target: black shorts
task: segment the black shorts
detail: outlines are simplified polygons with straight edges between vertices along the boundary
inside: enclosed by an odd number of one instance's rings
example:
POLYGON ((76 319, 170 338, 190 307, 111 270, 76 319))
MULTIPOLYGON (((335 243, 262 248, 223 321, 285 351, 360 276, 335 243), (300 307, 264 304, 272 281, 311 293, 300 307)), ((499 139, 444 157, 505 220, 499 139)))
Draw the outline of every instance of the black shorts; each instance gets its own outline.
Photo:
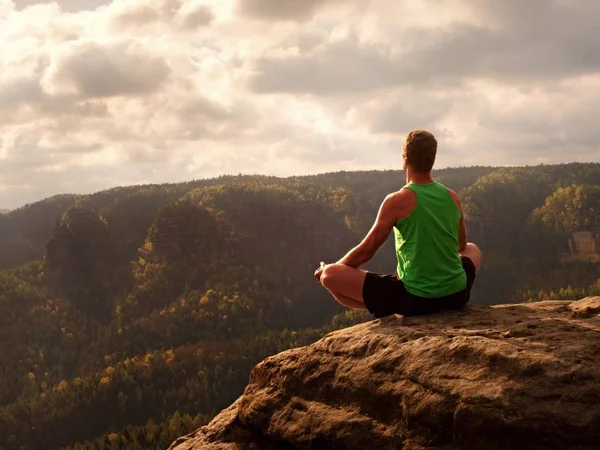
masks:
POLYGON ((425 315, 444 309, 460 309, 470 301, 470 292, 476 276, 476 267, 469 257, 461 257, 462 263, 467 279, 467 285, 465 289, 457 293, 448 296, 437 298, 425 298, 411 294, 406 289, 401 279, 396 275, 389 275, 367 272, 362 292, 365 305, 370 313, 379 318, 394 314, 399 314, 405 316, 425 315))

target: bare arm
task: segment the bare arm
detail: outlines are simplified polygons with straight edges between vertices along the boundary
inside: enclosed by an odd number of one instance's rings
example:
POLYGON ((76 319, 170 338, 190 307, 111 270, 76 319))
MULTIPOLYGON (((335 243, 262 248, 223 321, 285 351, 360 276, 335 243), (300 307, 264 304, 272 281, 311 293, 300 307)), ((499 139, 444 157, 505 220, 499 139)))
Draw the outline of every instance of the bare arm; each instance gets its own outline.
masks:
POLYGON ((370 260, 385 241, 389 235, 393 227, 397 220, 397 209, 395 206, 397 199, 393 193, 386 197, 381 205, 374 224, 362 242, 351 250, 341 259, 336 263, 350 266, 355 268, 359 268, 370 260))
POLYGON ((460 212, 459 231, 459 239, 458 250, 459 252, 464 250, 467 244, 467 235, 466 228, 463 211, 462 209, 462 205, 458 196, 453 190, 449 189, 447 190, 455 202, 460 212))

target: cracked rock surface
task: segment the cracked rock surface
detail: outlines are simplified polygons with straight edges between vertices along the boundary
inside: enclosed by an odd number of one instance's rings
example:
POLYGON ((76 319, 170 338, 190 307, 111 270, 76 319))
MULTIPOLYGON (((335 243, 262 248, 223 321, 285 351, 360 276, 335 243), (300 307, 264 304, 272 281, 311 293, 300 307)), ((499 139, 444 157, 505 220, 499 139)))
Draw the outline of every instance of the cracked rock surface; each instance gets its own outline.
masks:
POLYGON ((222 412, 208 425, 174 442, 169 450, 233 449, 444 449, 557 449, 590 450, 600 448, 600 297, 591 297, 578 301, 555 301, 487 307, 470 306, 459 312, 444 312, 422 317, 391 316, 332 333, 310 346, 287 351, 266 359, 254 368, 244 394, 231 406, 222 412))

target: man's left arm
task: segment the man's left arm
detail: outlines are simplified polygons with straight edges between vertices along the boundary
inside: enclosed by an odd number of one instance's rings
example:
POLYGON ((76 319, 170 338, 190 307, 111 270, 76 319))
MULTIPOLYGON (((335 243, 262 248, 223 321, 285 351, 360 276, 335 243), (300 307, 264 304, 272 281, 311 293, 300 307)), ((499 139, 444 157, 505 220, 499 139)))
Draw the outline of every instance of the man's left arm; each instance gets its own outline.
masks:
POLYGON ((362 242, 351 250, 341 259, 336 263, 358 268, 367 263, 386 240, 397 220, 397 209, 395 206, 397 199, 394 194, 389 194, 384 200, 381 205, 374 224, 362 242))

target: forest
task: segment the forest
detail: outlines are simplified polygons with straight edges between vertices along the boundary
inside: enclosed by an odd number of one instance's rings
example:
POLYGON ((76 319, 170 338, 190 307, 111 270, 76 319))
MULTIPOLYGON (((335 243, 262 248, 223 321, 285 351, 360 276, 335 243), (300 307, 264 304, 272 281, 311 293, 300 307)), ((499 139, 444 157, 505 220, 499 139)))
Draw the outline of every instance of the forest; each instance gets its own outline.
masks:
MULTIPOLYGON (((0 214, 0 450, 64 449, 165 449, 178 437, 193 431, 235 400, 244 390, 252 366, 272 354, 312 343, 331 331, 373 319, 367 312, 345 310, 319 286, 312 276, 320 261, 335 262, 362 239, 371 226, 383 197, 405 185, 403 171, 340 172, 298 177, 230 176, 173 184, 120 187, 88 195, 59 195, 0 214)), ((475 282, 471 303, 485 305, 600 295, 600 164, 577 163, 526 167, 461 167, 434 171, 434 178, 460 193, 470 240, 477 243, 484 253, 484 265, 475 282)), ((390 238, 365 269, 392 274, 396 267, 393 242, 390 238)))

